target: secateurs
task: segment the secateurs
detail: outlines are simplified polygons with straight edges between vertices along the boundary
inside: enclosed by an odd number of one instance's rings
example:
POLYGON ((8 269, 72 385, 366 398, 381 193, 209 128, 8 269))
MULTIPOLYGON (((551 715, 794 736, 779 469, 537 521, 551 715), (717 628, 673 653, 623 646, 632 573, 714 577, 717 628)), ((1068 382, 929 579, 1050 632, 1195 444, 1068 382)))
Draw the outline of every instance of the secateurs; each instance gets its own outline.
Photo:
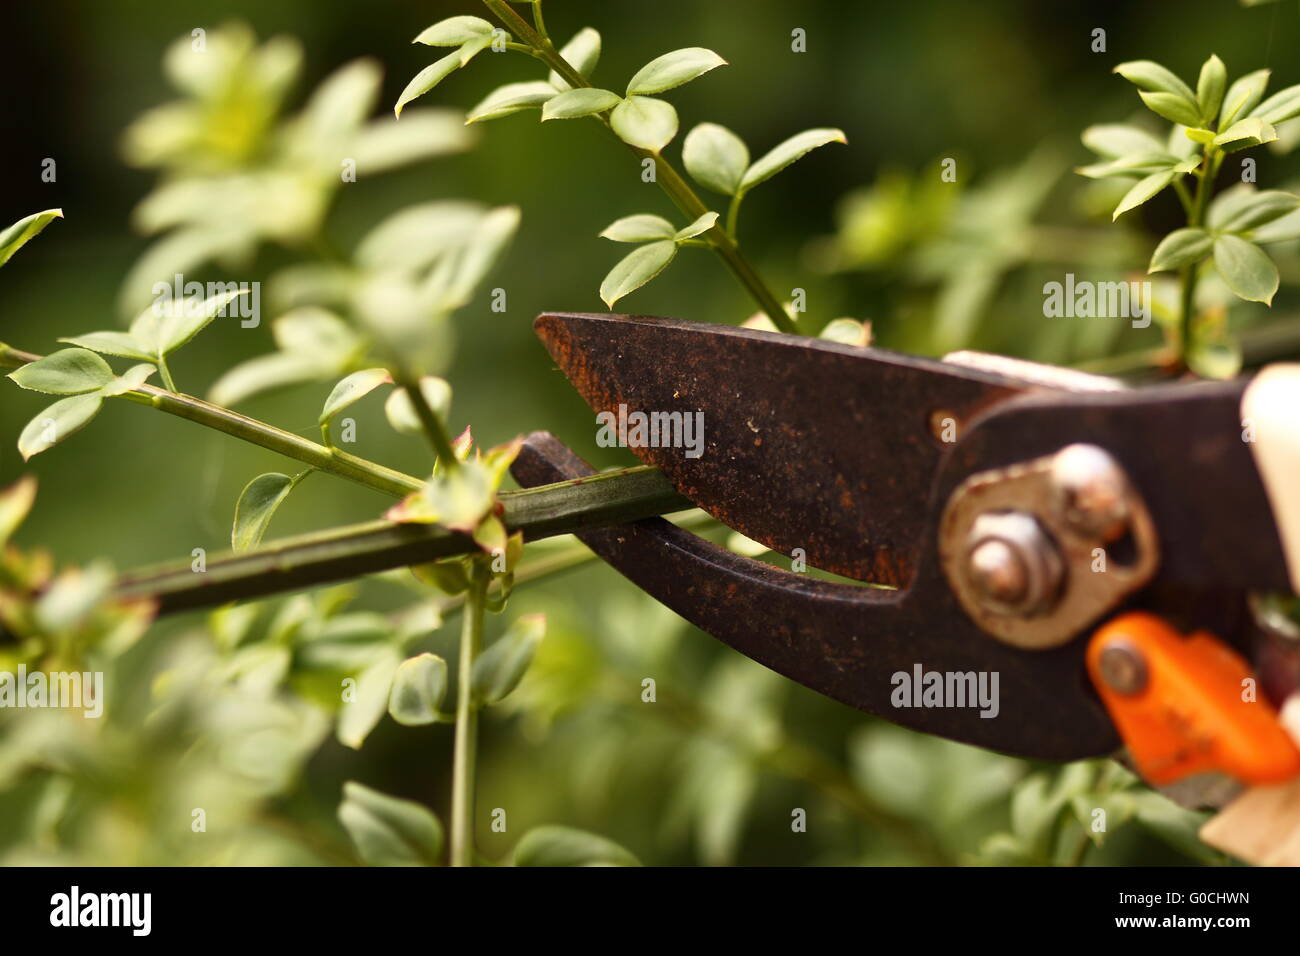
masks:
MULTIPOLYGON (((595 412, 701 413, 706 424, 703 453, 694 458, 673 447, 634 446, 641 460, 660 467, 681 494, 728 526, 776 551, 838 576, 812 577, 732 553, 660 518, 581 534, 599 556, 680 615, 749 657, 821 693, 908 727, 1017 755, 1063 760, 1108 754, 1125 744, 1142 773, 1159 785, 1210 771, 1258 785, 1300 774, 1300 755, 1278 712, 1300 684, 1300 640, 1259 624, 1251 594, 1300 588, 1300 366, 1274 366, 1252 379, 1127 389, 1114 382, 976 354, 940 361, 768 332, 639 316, 547 314, 535 326, 551 355, 595 412), (964 706, 951 697, 970 688, 977 698, 993 687, 998 701, 964 706)), ((591 470, 554 437, 531 435, 513 471, 526 487, 579 476, 591 470)))

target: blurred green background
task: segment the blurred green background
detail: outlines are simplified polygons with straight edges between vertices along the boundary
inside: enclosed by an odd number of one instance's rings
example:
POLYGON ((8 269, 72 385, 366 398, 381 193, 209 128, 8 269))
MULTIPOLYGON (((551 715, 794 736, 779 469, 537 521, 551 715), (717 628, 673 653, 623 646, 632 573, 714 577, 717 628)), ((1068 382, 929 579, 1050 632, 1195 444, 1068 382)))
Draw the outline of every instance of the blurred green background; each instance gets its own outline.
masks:
MULTIPOLYGON (((1118 61, 1151 57, 1189 78, 1216 51, 1234 74, 1271 66, 1274 90, 1300 81, 1295 2, 1243 8, 1227 0, 1074 3, 1003 0, 893 3, 769 0, 706 3, 549 0, 546 20, 557 39, 594 25, 605 39, 596 78, 616 88, 643 63, 672 48, 715 48, 731 65, 672 93, 685 132, 698 121, 720 122, 742 134, 756 155, 804 127, 841 126, 849 144, 816 151, 749 198, 740 224, 744 248, 779 294, 807 289, 810 332, 837 315, 871 320, 878 343, 922 352, 969 345, 1070 365, 1159 345, 1159 330, 1131 331, 1125 321, 1043 319, 1041 285, 1072 270, 1114 280, 1142 270, 1156 238, 1180 224, 1177 203, 1169 193, 1113 226, 1105 196, 1070 170, 1090 158, 1077 139, 1083 127, 1140 113, 1132 88, 1109 71, 1118 61), (951 197, 934 190, 937 162, 956 157, 959 181, 951 197), (808 53, 790 52, 791 29, 807 30, 808 53), (1091 52, 1093 29, 1106 30, 1106 53, 1091 52), (945 209, 969 195, 955 228, 945 209)), ((1149 824, 1121 830, 1088 860, 1145 863, 1218 859, 1187 839, 1195 821, 1094 764, 1070 777, 891 728, 766 674, 642 598, 608 570, 591 564, 519 590, 505 617, 543 609, 552 621, 542 658, 506 717, 486 718, 479 803, 481 852, 498 860, 531 824, 559 821, 609 835, 652 863, 954 862, 1026 858, 1012 807, 1066 807, 1077 794, 1130 794, 1116 814, 1149 824), (638 703, 644 675, 681 705, 638 703), (508 808, 508 832, 491 832, 487 811, 508 808), (790 831, 793 807, 809 809, 808 833, 790 831)), ((264 40, 285 33, 304 44, 304 72, 286 101, 292 112, 324 76, 356 57, 373 57, 385 70, 379 118, 413 74, 436 57, 408 40, 445 15, 484 12, 475 2, 48 2, 9 8, 3 43, 10 74, 20 78, 0 116, 0 223, 57 205, 66 213, 0 273, 0 339, 18 348, 47 353, 58 336, 115 326, 122 280, 149 243, 130 228, 131 213, 156 177, 122 162, 122 131, 143 111, 173 97, 159 67, 164 48, 193 29, 242 19, 264 40), (57 182, 40 181, 45 157, 57 160, 57 182)), ((592 417, 531 334, 530 319, 543 310, 600 311, 599 280, 623 252, 597 235, 613 219, 639 211, 679 218, 629 154, 594 123, 546 123, 528 113, 483 125, 476 148, 342 186, 324 229, 331 246, 346 250, 390 212, 432 198, 463 198, 522 207, 522 228, 487 284, 507 289, 508 311, 493 313, 484 294, 456 315, 453 427, 471 424, 482 447, 546 427, 600 466, 627 462, 627 454, 595 447, 592 417)), ((236 800, 238 821, 195 848, 187 817, 163 820, 161 791, 215 788, 227 764, 196 771, 191 749, 145 745, 150 682, 176 645, 202 665, 201 614, 159 625, 122 666, 142 698, 114 746, 115 783, 69 791, 51 825, 48 797, 15 783, 0 801, 0 844, 13 860, 80 859, 95 862, 302 862, 352 859, 333 812, 344 778, 421 801, 446 816, 450 729, 380 725, 359 753, 326 738, 300 755, 303 770, 236 800)), ((38 505, 17 539, 74 564, 106 556, 119 568, 227 546, 234 500, 251 476, 285 467, 273 454, 126 403, 111 403, 87 431, 23 466, 12 441, 43 399, 9 386, 0 396, 0 485, 30 471, 40 478, 38 505)), ((619 305, 629 311, 735 324, 755 308, 709 253, 687 249, 664 275, 619 305)), ((273 537, 369 518, 388 505, 378 494, 317 476, 276 515, 273 537)), ((225 368, 272 348, 267 320, 257 329, 213 328, 178 357, 174 370, 184 389, 201 395, 225 368)), ((482 57, 420 102, 466 109, 499 84, 539 75, 526 57, 482 57)), ((428 468, 425 448, 387 428, 377 401, 358 406, 358 453, 415 474, 428 468)), ((327 383, 251 399, 241 410, 312 438, 327 383)), ((237 275, 213 266, 195 279, 263 279, 302 254, 270 243, 237 275)), ((1079 825, 1057 820, 1036 861, 1075 859, 1079 825)), ((1257 150, 1260 184, 1279 187, 1297 174, 1295 155, 1257 150)), ((403 600, 403 588, 383 583, 364 587, 358 606, 388 611, 403 600)), ((1283 287, 1268 321, 1284 325, 1295 309, 1296 271, 1283 262, 1283 287)), ((1239 307, 1230 321, 1245 330, 1264 320, 1263 307, 1239 307)), ((454 625, 428 643, 454 658, 454 625)))

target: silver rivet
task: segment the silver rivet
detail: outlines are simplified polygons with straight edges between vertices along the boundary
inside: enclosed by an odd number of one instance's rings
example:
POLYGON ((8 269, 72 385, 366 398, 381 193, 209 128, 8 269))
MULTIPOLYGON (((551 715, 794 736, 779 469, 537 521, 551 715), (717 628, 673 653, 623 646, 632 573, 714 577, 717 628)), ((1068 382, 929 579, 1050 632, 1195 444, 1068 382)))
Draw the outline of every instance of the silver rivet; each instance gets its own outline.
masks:
POLYGON ((1107 542, 1115 540, 1124 534, 1129 522, 1128 487, 1124 473, 1113 457, 1097 445, 1073 444, 1063 449, 1054 456, 1051 469, 1051 480, 1053 507, 1063 522, 1077 534, 1107 542))
POLYGON ((1099 671, 1104 682, 1117 693, 1127 696, 1137 694, 1146 687, 1148 680, 1148 671, 1145 659, 1137 648, 1127 640, 1114 639, 1102 651, 1098 660, 1099 671))
POLYGON ((1033 516, 1022 512, 1008 511, 983 513, 973 523, 969 537, 965 571, 969 583, 983 605, 996 613, 1029 616, 1044 611, 1055 602, 1064 576, 1063 563, 1054 543, 1033 516))

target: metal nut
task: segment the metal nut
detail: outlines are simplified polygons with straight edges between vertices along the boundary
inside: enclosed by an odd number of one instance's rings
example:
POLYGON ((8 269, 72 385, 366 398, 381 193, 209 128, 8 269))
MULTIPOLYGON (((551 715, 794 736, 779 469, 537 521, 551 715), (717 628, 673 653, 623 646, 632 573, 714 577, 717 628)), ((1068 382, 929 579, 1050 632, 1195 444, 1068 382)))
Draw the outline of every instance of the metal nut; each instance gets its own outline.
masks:
POLYGON ((1135 646, 1126 640, 1116 638, 1109 643, 1101 652, 1098 659, 1098 666, 1101 678, 1115 692, 1127 696, 1137 694, 1146 687, 1148 680, 1148 670, 1145 658, 1135 646))
POLYGON ((1028 617, 1050 608, 1059 593, 1064 574, 1064 567, 1057 548, 1033 516, 1022 512, 1007 511, 982 514, 974 522, 969 536, 965 567, 967 579, 981 601, 988 609, 997 613, 1028 617))
POLYGON ((1051 469, 1051 500, 1056 514, 1073 531, 1086 538, 1109 542, 1122 537, 1128 527, 1130 516, 1128 483, 1123 471, 1111 455, 1095 445, 1073 444, 1064 448, 1053 457, 1051 469))

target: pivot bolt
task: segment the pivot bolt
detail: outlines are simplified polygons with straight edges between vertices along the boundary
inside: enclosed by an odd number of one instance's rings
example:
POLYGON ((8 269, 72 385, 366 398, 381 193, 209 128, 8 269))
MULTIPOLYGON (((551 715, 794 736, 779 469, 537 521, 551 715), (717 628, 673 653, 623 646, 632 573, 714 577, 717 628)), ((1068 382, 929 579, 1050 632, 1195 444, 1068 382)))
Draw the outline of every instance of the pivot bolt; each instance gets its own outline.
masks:
POLYGON ((989 512, 979 516, 973 524, 969 538, 965 564, 967 580, 979 599, 988 609, 997 613, 1027 617, 1047 610, 1056 601, 1064 575, 1064 567, 1056 546, 1033 516, 1022 512, 989 512))
POLYGON ((1103 681, 1115 692, 1127 696, 1135 695, 1143 690, 1148 682, 1148 670, 1145 658, 1134 644, 1121 638, 1115 638, 1101 652, 1097 660, 1099 673, 1103 681))
POLYGON ((1056 515, 1074 532, 1086 538, 1110 542, 1122 537, 1128 526, 1130 518, 1128 482, 1122 469, 1111 455, 1095 445, 1072 444, 1059 451, 1053 458, 1051 468, 1051 502, 1056 515))

